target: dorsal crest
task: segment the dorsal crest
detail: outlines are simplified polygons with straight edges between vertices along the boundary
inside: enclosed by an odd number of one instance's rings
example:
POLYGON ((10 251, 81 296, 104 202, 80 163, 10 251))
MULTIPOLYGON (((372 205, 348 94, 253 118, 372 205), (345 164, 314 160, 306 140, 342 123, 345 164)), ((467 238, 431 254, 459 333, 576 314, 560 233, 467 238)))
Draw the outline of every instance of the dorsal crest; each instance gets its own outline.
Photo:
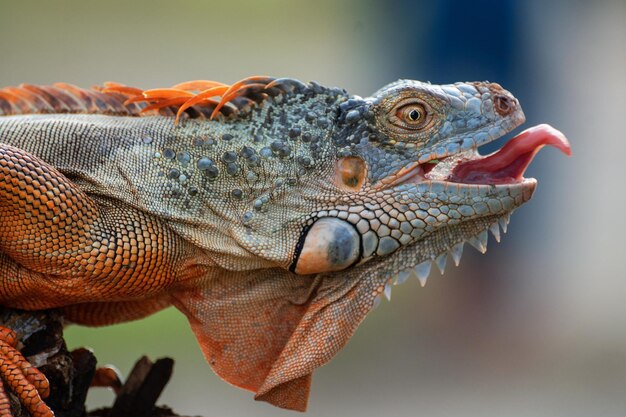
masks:
POLYGON ((318 92, 322 87, 314 83, 308 85, 293 79, 262 76, 255 76, 245 78, 230 85, 214 81, 200 80, 181 83, 169 88, 163 88, 144 90, 109 81, 102 86, 95 86, 90 89, 83 89, 67 83, 57 83, 50 86, 41 86, 26 84, 0 89, 0 115, 39 114, 67 113, 78 114, 101 114, 121 116, 151 116, 158 115, 176 117, 177 123, 180 118, 205 119, 214 119, 218 117, 235 117, 271 97, 291 92, 300 92, 307 90, 318 92))

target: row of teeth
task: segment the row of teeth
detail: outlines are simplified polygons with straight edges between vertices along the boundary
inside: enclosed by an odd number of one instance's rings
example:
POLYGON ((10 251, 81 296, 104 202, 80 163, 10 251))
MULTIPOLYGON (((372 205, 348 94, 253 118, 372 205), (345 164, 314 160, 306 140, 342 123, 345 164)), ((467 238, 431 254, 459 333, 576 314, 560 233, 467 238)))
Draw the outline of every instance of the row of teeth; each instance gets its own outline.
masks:
MULTIPOLYGON (((434 263, 442 275, 444 274, 448 253, 452 258, 455 264, 458 268, 462 254, 465 241, 483 254, 487 252, 488 234, 488 230, 492 234, 497 242, 500 242, 500 228, 504 234, 507 232, 507 227, 510 220, 510 213, 500 218, 486 229, 482 231, 477 235, 455 245, 445 252, 430 260, 421 263, 414 267, 401 271, 395 276, 389 279, 385 285, 382 294, 389 300, 391 299, 392 285, 399 285, 404 283, 412 276, 416 277, 423 288, 426 284, 431 270, 431 265, 434 263)), ((381 303, 381 293, 374 298, 374 309, 381 303)))

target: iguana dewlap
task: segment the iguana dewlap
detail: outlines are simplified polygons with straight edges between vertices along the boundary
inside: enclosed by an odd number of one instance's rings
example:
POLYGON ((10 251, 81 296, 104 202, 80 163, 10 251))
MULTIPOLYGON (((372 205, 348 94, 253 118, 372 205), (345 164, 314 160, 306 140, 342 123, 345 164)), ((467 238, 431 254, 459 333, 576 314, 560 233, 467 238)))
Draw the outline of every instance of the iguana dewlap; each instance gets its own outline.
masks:
MULTIPOLYGON (((563 134, 544 124, 527 130, 490 156, 480 156, 476 149, 518 127, 525 119, 517 99, 497 84, 475 82, 439 86, 408 80, 394 82, 365 99, 334 89, 290 79, 252 77, 230 85, 207 81, 187 82, 171 88, 145 91, 112 83, 89 91, 65 84, 0 89, 0 305, 29 310, 59 308, 70 321, 88 325, 104 325, 141 318, 173 304, 187 316, 209 364, 226 381, 255 393, 255 398, 295 410, 305 410, 313 371, 331 359, 346 342, 372 307, 398 283, 415 274, 424 284, 433 261, 443 272, 448 253, 458 265, 464 241, 485 252, 488 229, 498 238, 511 212, 531 198, 537 180, 522 178, 525 169, 541 146, 552 145, 569 154, 569 145, 563 134)), ((41 399, 47 391, 46 379, 18 355, 11 332, 0 333, 0 371, 6 386, 15 391, 36 417, 52 415, 41 399)), ((6 395, 0 389, 0 415, 7 415, 6 395)))

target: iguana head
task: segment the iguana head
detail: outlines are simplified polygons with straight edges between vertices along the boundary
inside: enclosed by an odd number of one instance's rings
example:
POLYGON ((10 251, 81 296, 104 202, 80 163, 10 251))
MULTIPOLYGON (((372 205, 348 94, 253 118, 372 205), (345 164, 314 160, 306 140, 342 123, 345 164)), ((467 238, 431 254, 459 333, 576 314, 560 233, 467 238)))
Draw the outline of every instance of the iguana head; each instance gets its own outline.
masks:
MULTIPOLYGON (((191 306, 182 296, 180 304, 190 317, 213 368, 232 383, 255 391, 259 398, 287 408, 304 409, 312 371, 327 361, 343 346, 370 309, 380 300, 382 294, 389 296, 392 285, 415 275, 424 283, 433 261, 443 271, 449 253, 457 265, 466 241, 484 253, 489 229, 499 240, 500 226, 506 227, 510 213, 531 198, 537 182, 522 175, 535 154, 543 145, 553 145, 569 155, 569 144, 561 133, 544 124, 521 133, 493 155, 480 156, 476 148, 501 137, 525 121, 519 102, 498 84, 482 82, 435 85, 409 80, 394 82, 365 99, 337 90, 285 79, 268 82, 254 90, 256 97, 265 93, 260 105, 210 126, 209 132, 216 137, 229 135, 228 141, 219 141, 215 150, 216 172, 233 171, 218 178, 220 198, 210 204, 213 215, 220 219, 220 228, 238 243, 237 264, 227 252, 222 275, 204 296, 209 301, 191 306)), ((202 155, 196 155, 200 167, 202 155)))
POLYGON ((536 180, 523 178, 524 171, 539 148, 549 143, 569 153, 567 142, 559 132, 545 125, 536 127, 518 136, 502 149, 489 157, 479 156, 477 147, 500 137, 524 122, 524 115, 518 102, 510 93, 495 83, 463 83, 441 86, 403 79, 385 87, 366 99, 352 97, 340 103, 329 142, 329 158, 333 168, 318 174, 316 208, 304 216, 305 220, 290 269, 299 274, 336 273, 362 267, 368 271, 368 262, 375 261, 390 277, 402 272, 402 278, 418 264, 417 275, 425 281, 431 261, 436 261, 443 271, 448 251, 458 263, 464 241, 468 241, 482 251, 486 250, 488 228, 499 238, 499 222, 505 225, 511 212, 530 198, 536 186, 536 180))

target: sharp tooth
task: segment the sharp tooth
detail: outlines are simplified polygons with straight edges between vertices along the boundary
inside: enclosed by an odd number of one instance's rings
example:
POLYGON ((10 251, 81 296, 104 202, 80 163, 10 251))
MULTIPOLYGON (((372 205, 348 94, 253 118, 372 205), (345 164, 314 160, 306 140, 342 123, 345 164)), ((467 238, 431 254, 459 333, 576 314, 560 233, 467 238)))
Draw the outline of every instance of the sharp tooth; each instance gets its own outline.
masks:
POLYGON ((395 285, 399 285, 402 284, 412 275, 413 271, 412 269, 405 269, 407 270, 400 271, 398 274, 394 283, 395 285))
POLYGON ((390 283, 388 281, 385 285, 384 290, 384 294, 388 301, 390 301, 391 297, 392 288, 390 283))
POLYGON ((447 253, 445 252, 441 254, 435 259, 435 263, 440 271, 441 274, 443 275, 445 271, 447 257, 447 253))
POLYGON ((381 302, 381 299, 380 295, 376 295, 373 301, 373 303, 372 310, 378 308, 381 302))
POLYGON ((463 251, 464 242, 460 242, 452 247, 450 250, 450 253, 456 266, 458 267, 460 262, 463 251))
POLYGON ((487 250, 487 243, 488 235, 486 230, 485 230, 481 232, 475 237, 473 237, 468 240, 469 243, 479 251, 484 254, 487 250))
POLYGON ((507 231, 508 220, 503 217, 502 217, 498 219, 498 222, 503 232, 504 233, 508 232, 507 231))
POLYGON ((500 241, 500 228, 498 222, 494 222, 489 228, 495 239, 499 244, 500 241))
POLYGON ((431 266, 431 261, 426 261, 421 263, 415 267, 415 272, 420 283, 423 288, 426 285, 427 279, 429 275, 431 266))
POLYGON ((485 252, 486 251, 488 240, 488 233, 486 229, 485 229, 477 236, 480 241, 485 248, 485 252))
POLYGON ((484 248, 481 245, 481 244, 476 237, 472 237, 467 240, 467 241, 469 244, 481 252, 484 248))

